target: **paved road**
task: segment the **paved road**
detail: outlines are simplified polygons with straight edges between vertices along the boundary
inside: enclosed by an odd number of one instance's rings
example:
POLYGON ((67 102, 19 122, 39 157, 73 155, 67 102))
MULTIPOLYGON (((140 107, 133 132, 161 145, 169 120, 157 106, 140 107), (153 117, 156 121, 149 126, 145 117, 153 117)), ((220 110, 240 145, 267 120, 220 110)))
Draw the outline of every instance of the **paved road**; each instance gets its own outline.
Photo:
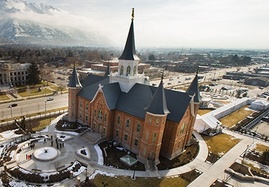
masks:
POLYGON ((0 120, 3 119, 29 114, 33 113, 40 112, 47 110, 49 110, 62 107, 66 107, 68 104, 68 95, 66 94, 61 94, 53 96, 54 100, 52 101, 44 101, 49 97, 44 97, 31 99, 7 103, 0 104, 0 120), (10 108, 8 108, 9 105, 14 103, 18 104, 18 106, 10 108))

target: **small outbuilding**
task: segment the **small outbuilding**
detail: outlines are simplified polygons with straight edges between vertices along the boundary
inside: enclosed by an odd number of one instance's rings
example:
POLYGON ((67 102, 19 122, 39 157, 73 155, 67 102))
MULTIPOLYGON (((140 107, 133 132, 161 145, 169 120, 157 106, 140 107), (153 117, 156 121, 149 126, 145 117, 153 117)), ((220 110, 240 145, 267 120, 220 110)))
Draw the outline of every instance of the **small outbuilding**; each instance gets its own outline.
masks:
POLYGON ((263 100, 257 100, 253 101, 250 105, 250 108, 256 110, 260 110, 258 111, 262 110, 265 110, 269 108, 269 103, 267 101, 263 100))

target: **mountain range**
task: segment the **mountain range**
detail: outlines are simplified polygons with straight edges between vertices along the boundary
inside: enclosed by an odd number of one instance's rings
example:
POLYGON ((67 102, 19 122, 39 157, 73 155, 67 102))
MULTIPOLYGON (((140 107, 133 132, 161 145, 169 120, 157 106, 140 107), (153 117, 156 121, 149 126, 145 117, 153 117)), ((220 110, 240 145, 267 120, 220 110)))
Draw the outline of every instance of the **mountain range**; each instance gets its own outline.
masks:
POLYGON ((78 25, 80 17, 70 14, 66 11, 41 3, 31 3, 24 0, 0 0, 0 43, 5 44, 9 43, 22 44, 52 45, 69 46, 82 46, 101 47, 113 45, 113 42, 98 32, 94 30, 94 25, 89 26, 85 30, 85 21, 78 25), (68 19, 68 25, 66 22, 68 19))

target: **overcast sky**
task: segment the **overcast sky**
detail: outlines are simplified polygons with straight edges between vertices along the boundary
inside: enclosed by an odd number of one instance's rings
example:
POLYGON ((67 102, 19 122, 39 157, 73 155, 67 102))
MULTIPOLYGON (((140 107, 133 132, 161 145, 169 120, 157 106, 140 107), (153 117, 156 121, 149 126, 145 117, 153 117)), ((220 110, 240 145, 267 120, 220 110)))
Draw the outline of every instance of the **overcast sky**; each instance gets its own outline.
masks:
POLYGON ((104 34, 109 38, 120 46, 124 45, 130 24, 131 16, 131 8, 135 7, 135 20, 134 20, 136 44, 137 48, 142 47, 154 47, 213 48, 231 48, 254 49, 269 49, 269 0, 27 0, 31 2, 41 2, 55 6, 79 17, 84 26, 94 28, 95 31, 104 34))

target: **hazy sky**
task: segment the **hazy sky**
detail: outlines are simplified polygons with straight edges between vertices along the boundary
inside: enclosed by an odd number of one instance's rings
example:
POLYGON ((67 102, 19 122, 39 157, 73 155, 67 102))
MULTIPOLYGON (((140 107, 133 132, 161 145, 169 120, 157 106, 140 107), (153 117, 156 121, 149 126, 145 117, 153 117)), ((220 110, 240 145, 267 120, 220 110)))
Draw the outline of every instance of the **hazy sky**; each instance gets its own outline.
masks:
MULTIPOLYGON (((209 48, 226 48, 269 49, 269 0, 27 0, 31 2, 42 2, 67 11, 72 14, 77 15, 77 23, 84 23, 85 28, 95 28, 94 30, 106 35, 109 38, 120 46, 124 46, 130 24, 131 16, 131 8, 135 7, 135 35, 137 48, 142 47, 175 47, 194 48, 198 47, 209 48)), ((68 23, 68 19, 64 22, 68 23)))

